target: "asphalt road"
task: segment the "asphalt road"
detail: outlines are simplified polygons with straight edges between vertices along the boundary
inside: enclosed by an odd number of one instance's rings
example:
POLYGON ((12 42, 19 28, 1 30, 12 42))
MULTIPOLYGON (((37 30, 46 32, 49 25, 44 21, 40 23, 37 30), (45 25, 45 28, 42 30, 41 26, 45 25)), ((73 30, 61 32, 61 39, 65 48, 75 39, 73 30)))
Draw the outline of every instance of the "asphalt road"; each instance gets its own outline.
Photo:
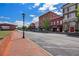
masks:
POLYGON ((28 37, 33 41, 39 45, 50 53, 55 56, 79 56, 79 38, 67 36, 67 35, 62 34, 48 33, 43 33, 31 32, 27 32, 29 31, 25 32, 25 36, 28 37))

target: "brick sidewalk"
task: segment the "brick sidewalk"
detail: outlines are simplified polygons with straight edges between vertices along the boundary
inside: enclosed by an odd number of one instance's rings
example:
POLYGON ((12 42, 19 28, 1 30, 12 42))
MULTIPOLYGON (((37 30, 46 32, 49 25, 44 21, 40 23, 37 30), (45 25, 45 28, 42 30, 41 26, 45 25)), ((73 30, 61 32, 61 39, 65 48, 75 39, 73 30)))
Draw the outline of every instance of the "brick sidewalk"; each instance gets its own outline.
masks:
POLYGON ((4 56, 47 56, 52 55, 46 51, 39 46, 35 43, 33 42, 29 39, 28 38, 24 39, 20 38, 22 37, 21 33, 20 33, 16 31, 15 30, 15 34, 14 32, 12 36, 14 39, 13 39, 8 43, 7 47, 4 52, 3 55, 4 56))

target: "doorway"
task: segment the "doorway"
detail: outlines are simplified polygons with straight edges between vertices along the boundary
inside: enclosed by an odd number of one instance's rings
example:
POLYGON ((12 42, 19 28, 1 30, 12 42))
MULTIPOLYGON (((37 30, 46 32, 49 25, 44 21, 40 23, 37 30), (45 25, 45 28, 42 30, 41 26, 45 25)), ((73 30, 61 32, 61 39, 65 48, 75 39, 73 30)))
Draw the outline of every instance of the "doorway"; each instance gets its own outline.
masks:
POLYGON ((57 32, 57 28, 53 28, 53 32, 57 32))
POLYGON ((69 32, 75 32, 75 28, 74 27, 70 27, 69 30, 69 32))

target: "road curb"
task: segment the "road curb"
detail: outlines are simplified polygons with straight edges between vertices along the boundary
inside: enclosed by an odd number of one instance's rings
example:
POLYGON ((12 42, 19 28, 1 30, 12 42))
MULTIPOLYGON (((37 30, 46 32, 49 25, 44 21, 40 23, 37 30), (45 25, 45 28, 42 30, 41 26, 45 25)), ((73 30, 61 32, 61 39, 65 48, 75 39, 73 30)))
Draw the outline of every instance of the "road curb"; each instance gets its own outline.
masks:
POLYGON ((54 56, 52 54, 47 51, 35 42, 32 40, 30 40, 32 39, 27 37, 28 40, 32 42, 32 43, 36 45, 43 51, 48 55, 46 56, 54 56))

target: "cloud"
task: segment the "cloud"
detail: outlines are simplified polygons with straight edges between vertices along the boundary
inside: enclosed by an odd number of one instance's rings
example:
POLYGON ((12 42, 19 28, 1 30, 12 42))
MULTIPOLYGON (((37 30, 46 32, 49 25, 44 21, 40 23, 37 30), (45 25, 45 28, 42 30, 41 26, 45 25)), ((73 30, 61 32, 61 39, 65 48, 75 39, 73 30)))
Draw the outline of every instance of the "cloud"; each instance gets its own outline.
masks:
POLYGON ((32 21, 32 23, 38 22, 39 21, 39 17, 37 16, 38 17, 34 17, 32 21))
POLYGON ((16 21, 15 23, 18 27, 22 27, 23 25, 23 21, 16 21))
POLYGON ((33 8, 37 7, 41 4, 39 3, 35 3, 33 6, 33 8))
MULTIPOLYGON (((0 21, 0 23, 5 23, 17 25, 18 27, 22 27, 23 25, 23 21, 20 21, 18 20, 14 22, 2 21, 4 22, 0 21)), ((27 26, 29 26, 31 22, 27 22, 29 23, 25 23, 25 26, 29 27, 27 26)))
POLYGON ((21 3, 19 5, 23 6, 27 3, 21 3))
POLYGON ((12 24, 16 25, 12 22, 4 21, 0 21, 0 23, 5 23, 12 24))
POLYGON ((5 22, 1 21, 0 21, 0 23, 10 23, 6 21, 5 22))
POLYGON ((45 4, 43 6, 38 9, 41 11, 47 10, 48 6, 49 5, 45 4))
POLYGON ((42 12, 46 12, 46 10, 51 11, 58 14, 58 15, 62 15, 62 12, 57 10, 59 9, 58 8, 54 6, 58 4, 59 3, 44 3, 46 4, 42 4, 44 5, 38 9, 38 10, 42 12))
MULTIPOLYGON (((19 21, 19 20, 14 23, 15 24, 19 27, 22 27, 23 25, 23 21, 19 21)), ((30 22, 26 23, 25 22, 25 26, 27 26, 27 28, 30 24, 30 22)))
POLYGON ((46 4, 42 4, 44 5, 38 9, 41 11, 44 11, 48 9, 50 11, 55 9, 57 8, 53 6, 59 3, 52 4, 54 3, 44 3, 46 4))
POLYGON ((62 15, 62 9, 60 9, 60 12, 58 9, 51 11, 59 15, 62 15))
POLYGON ((30 14, 30 17, 34 17, 36 16, 32 14, 31 16, 30 14))
POLYGON ((40 3, 33 3, 35 4, 27 9, 31 9, 30 10, 33 8, 39 7, 40 5, 40 3))
POLYGON ((62 12, 56 12, 58 11, 54 12, 59 15, 62 15, 62 12))
POLYGON ((25 3, 22 3, 22 5, 25 5, 25 3))
POLYGON ((51 11, 57 9, 57 8, 51 5, 48 9, 50 10, 48 11, 51 11))
POLYGON ((29 16, 33 18, 32 19, 31 23, 35 23, 35 22, 39 21, 39 17, 35 15, 34 16, 33 14, 29 16))
POLYGON ((10 17, 2 16, 0 16, 0 19, 10 19, 10 17))

